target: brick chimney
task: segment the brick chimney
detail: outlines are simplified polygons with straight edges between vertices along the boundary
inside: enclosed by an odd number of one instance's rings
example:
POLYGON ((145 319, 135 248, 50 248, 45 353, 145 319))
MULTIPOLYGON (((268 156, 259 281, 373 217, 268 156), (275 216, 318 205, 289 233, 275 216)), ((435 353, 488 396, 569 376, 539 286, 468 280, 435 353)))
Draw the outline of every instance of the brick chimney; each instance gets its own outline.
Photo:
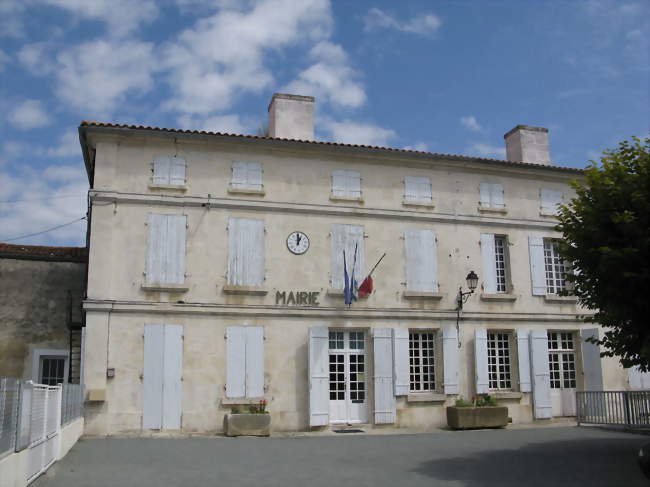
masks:
POLYGON ((535 163, 540 164, 550 164, 550 160, 548 136, 548 129, 523 125, 518 125, 504 135, 506 146, 507 159, 510 161, 535 163))
POLYGON ((275 93, 268 107, 269 117, 268 135, 272 137, 305 140, 314 140, 314 105, 315 101, 314 97, 297 95, 275 93))

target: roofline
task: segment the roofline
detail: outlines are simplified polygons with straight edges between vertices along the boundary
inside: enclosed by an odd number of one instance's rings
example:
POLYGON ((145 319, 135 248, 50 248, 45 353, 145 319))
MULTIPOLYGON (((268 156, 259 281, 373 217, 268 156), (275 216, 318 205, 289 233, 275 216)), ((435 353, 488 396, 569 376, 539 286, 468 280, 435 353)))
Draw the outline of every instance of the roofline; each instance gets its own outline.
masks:
POLYGON ((82 263, 87 263, 88 259, 88 252, 86 247, 69 247, 47 246, 28 245, 18 244, 8 244, 0 242, 0 259, 32 260, 41 261, 73 262, 82 263), (49 249, 50 253, 46 253, 49 249))
POLYGON ((80 140, 91 187, 94 168, 89 156, 86 134, 89 130, 108 133, 141 132, 160 135, 198 137, 208 137, 234 140, 243 139, 305 147, 312 146, 322 146, 330 148, 370 152, 395 153, 408 156, 413 156, 467 162, 474 162, 528 169, 539 169, 565 173, 583 174, 586 170, 568 167, 479 157, 439 153, 387 147, 332 142, 291 139, 274 137, 193 130, 174 129, 137 125, 132 125, 87 121, 82 121, 79 127, 80 140))

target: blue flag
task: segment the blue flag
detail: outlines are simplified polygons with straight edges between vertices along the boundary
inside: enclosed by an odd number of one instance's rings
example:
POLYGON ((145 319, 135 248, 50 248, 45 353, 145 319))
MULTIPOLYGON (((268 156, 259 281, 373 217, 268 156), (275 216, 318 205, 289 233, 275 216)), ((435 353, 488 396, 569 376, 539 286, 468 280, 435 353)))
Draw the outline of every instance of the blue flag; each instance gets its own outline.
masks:
POLYGON ((352 293, 350 287, 350 283, 347 268, 346 258, 345 251, 343 251, 344 269, 344 300, 345 304, 349 306, 352 302, 352 293))
POLYGON ((352 270, 350 282, 350 293, 351 297, 350 302, 358 300, 356 294, 358 290, 358 286, 355 277, 355 270, 357 258, 357 249, 359 244, 355 245, 355 250, 352 270))

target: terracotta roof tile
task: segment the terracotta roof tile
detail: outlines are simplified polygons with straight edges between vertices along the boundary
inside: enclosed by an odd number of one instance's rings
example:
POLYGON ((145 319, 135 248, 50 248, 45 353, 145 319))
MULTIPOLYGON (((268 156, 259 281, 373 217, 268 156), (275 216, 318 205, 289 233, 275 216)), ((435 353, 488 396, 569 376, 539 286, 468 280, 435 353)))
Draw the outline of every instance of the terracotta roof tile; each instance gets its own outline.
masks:
POLYGON ((87 261, 88 252, 86 247, 75 247, 45 246, 27 245, 0 243, 0 257, 7 256, 20 257, 20 256, 36 258, 51 259, 61 259, 79 261, 87 261))
POLYGON ((340 147, 377 150, 411 154, 420 154, 440 158, 467 161, 475 161, 523 167, 539 168, 559 170, 578 173, 583 173, 583 169, 560 166, 503 160, 470 156, 439 153, 387 147, 332 142, 291 139, 266 136, 249 135, 195 130, 189 130, 137 125, 120 124, 103 122, 89 121, 85 120, 81 122, 80 127, 96 127, 165 132, 172 133, 204 135, 226 137, 235 137, 248 139, 271 140, 302 143, 307 144, 340 147))

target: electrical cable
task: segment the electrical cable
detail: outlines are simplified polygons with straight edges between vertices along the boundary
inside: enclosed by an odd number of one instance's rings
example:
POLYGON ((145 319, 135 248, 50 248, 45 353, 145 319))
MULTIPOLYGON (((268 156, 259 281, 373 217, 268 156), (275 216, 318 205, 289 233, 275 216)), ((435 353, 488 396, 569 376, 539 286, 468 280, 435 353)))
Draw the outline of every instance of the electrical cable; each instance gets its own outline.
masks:
POLYGON ((85 220, 88 218, 85 216, 74 220, 42 231, 30 234, 13 237, 8 239, 4 239, 0 238, 0 242, 4 243, 13 241, 21 239, 35 236, 50 232, 57 229, 70 225, 83 220, 85 220))
POLYGON ((35 201, 44 201, 56 199, 60 199, 80 197, 80 193, 75 195, 66 195, 52 196, 44 198, 30 198, 11 200, 0 201, 0 204, 5 204, 22 202, 35 201))

